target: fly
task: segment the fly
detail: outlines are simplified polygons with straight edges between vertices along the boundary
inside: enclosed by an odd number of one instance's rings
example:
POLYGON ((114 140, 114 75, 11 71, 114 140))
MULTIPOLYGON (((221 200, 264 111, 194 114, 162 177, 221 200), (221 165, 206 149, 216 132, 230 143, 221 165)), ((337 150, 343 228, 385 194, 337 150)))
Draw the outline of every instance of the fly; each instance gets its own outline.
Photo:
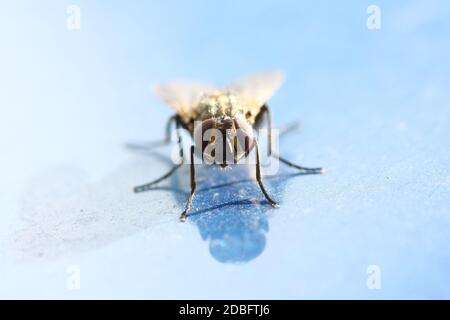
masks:
MULTIPOLYGON (((324 168, 309 168, 297 165, 276 154, 272 149, 272 128, 271 113, 267 103, 283 81, 284 77, 281 71, 268 72, 255 74, 242 79, 224 88, 218 89, 204 84, 187 81, 179 81, 164 83, 155 87, 155 94, 177 112, 168 121, 164 143, 170 143, 170 129, 174 122, 177 129, 185 129, 189 132, 194 142, 190 148, 190 195, 180 216, 180 221, 185 221, 191 208, 196 189, 194 154, 209 164, 214 164, 224 168, 237 163, 241 159, 245 158, 254 150, 256 154, 255 168, 258 185, 265 198, 273 208, 278 208, 279 204, 273 200, 266 190, 262 178, 260 154, 258 142, 254 130, 261 127, 265 118, 268 129, 268 155, 289 166, 308 173, 324 173, 324 168)), ((177 130, 179 153, 182 161, 161 177, 147 184, 135 187, 134 191, 138 193, 146 190, 169 177, 181 166, 186 159, 183 153, 182 140, 179 130, 177 130)))

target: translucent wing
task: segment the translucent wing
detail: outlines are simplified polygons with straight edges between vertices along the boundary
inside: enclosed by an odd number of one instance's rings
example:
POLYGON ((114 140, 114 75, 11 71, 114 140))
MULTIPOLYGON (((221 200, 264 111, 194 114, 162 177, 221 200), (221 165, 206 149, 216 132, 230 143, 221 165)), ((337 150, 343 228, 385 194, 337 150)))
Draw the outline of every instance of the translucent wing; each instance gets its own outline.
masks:
POLYGON ((211 86, 200 83, 189 81, 175 81, 171 82, 159 84, 155 86, 154 91, 156 95, 170 106, 173 107, 182 118, 187 121, 192 117, 196 107, 198 105, 199 101, 204 94, 215 90, 211 86))
POLYGON ((268 72, 258 73, 244 78, 230 85, 227 89, 235 93, 248 111, 253 113, 257 113, 261 107, 263 105, 268 101, 281 85, 284 79, 284 74, 280 71, 272 71, 268 72))

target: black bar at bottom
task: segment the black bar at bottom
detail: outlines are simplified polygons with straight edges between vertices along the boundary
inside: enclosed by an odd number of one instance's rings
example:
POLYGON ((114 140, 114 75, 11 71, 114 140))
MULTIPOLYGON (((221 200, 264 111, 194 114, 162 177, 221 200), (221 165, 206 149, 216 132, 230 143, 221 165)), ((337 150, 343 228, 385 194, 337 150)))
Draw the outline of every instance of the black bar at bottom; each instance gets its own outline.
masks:
POLYGON ((355 314, 358 318, 375 317, 385 317, 390 314, 391 310, 398 308, 402 316, 411 315, 415 317, 422 315, 429 317, 431 313, 435 313, 442 309, 445 313, 449 305, 448 301, 403 301, 399 300, 389 301, 360 301, 344 300, 340 301, 330 300, 319 301, 315 300, 300 301, 296 300, 187 300, 183 301, 177 300, 132 300, 118 301, 96 300, 72 301, 66 300, 52 301, 48 300, 42 301, 13 301, 0 301, 0 306, 4 312, 9 305, 16 316, 25 312, 30 312, 34 315, 42 314, 38 311, 44 311, 46 315, 50 315, 48 312, 62 316, 64 315, 55 311, 59 308, 72 317, 86 318, 86 314, 90 317, 98 311, 101 316, 111 313, 116 317, 130 319, 131 315, 136 314, 145 319, 157 319, 161 317, 171 319, 296 319, 326 316, 335 317, 339 315, 350 316, 355 314), (20 304, 30 305, 24 309, 20 304))

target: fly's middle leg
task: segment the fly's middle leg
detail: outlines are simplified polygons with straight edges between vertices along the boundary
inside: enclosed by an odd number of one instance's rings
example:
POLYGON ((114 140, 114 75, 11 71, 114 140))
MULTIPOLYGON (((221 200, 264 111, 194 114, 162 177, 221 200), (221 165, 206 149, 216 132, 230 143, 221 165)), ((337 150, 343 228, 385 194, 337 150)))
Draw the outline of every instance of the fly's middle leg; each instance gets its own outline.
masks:
POLYGON ((261 117, 266 116, 268 129, 268 147, 267 145, 268 152, 268 156, 271 156, 275 158, 286 165, 308 173, 324 173, 326 169, 322 168, 311 168, 302 166, 295 164, 273 152, 272 147, 272 120, 271 113, 269 108, 266 104, 261 107, 260 112, 257 117, 256 122, 261 122, 261 117))
POLYGON ((180 163, 172 167, 167 173, 151 182, 143 185, 138 186, 134 188, 134 192, 137 193, 146 191, 156 184, 168 178, 183 164, 184 160, 183 148, 181 135, 179 130, 180 128, 180 120, 177 116, 173 116, 168 122, 166 130, 166 139, 170 140, 170 130, 171 122, 174 121, 176 122, 178 146, 180 158, 180 163))

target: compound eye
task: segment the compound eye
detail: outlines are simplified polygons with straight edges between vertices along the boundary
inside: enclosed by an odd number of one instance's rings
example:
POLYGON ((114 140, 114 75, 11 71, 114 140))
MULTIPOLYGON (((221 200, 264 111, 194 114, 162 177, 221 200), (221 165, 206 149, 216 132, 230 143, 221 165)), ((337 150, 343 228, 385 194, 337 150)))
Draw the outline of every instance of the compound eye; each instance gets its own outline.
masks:
POLYGON ((234 145, 235 153, 238 160, 249 153, 253 148, 255 144, 254 138, 254 134, 252 126, 248 123, 244 117, 240 116, 236 116, 233 120, 235 125, 236 131, 236 139, 234 145))
POLYGON ((213 135, 207 139, 206 138, 210 132, 211 131, 207 131, 215 128, 215 124, 214 120, 210 119, 208 119, 203 121, 196 126, 194 130, 194 136, 195 150, 196 154, 199 158, 203 159, 204 153, 205 150, 208 145, 209 144, 214 142, 215 136, 213 135))

